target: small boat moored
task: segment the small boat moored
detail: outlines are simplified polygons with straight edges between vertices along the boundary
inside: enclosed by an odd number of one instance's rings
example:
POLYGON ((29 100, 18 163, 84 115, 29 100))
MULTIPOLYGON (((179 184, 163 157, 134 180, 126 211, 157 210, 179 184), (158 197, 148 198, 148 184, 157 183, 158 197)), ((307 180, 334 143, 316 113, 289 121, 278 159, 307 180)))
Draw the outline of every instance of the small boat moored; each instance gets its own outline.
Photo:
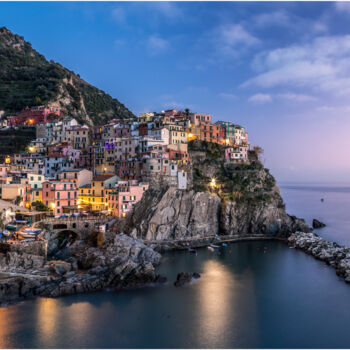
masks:
POLYGON ((210 246, 206 247, 209 249, 207 250, 214 251, 216 250, 212 247, 210 246))
POLYGON ((188 251, 189 253, 196 254, 197 256, 197 251, 195 249, 189 248, 188 251))
POLYGON ((222 245, 223 247, 227 247, 227 243, 223 242, 222 245))
POLYGON ((216 248, 219 248, 219 246, 214 244, 210 244, 210 247, 218 249, 216 248))

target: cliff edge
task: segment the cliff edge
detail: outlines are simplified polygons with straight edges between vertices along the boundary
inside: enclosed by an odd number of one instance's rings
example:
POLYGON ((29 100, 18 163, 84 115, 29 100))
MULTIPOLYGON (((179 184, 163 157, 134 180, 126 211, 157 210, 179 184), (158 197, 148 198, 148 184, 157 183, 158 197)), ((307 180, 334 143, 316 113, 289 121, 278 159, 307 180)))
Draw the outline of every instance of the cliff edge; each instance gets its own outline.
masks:
POLYGON ((152 186, 145 194, 140 202, 135 206, 134 211, 125 221, 121 228, 125 233, 135 238, 140 238, 150 242, 168 244, 174 248, 174 242, 178 243, 178 247, 183 246, 183 242, 187 242, 186 246, 194 246, 222 239, 266 238, 286 238, 292 233, 297 231, 310 232, 311 230, 304 220, 287 214, 279 189, 274 178, 259 160, 257 154, 253 151, 249 151, 249 164, 226 164, 223 155, 223 147, 217 144, 202 142, 190 142, 189 148, 190 164, 185 167, 188 173, 188 185, 185 191, 173 186, 152 186))

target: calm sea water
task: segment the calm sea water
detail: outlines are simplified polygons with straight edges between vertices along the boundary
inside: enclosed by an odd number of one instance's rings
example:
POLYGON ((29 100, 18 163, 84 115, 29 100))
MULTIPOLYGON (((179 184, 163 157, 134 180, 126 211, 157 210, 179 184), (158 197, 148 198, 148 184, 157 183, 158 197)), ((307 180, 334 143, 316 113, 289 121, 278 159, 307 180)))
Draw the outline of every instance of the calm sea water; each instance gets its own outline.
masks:
MULTIPOLYGON (((170 282, 164 286, 157 286, 121 292, 106 292, 52 299, 40 298, 0 309, 0 346, 8 348, 18 347, 45 348, 148 348, 261 348, 350 348, 350 287, 338 278, 332 269, 300 251, 290 249, 282 242, 240 242, 214 252, 200 248, 197 256, 184 252, 173 252, 166 255, 158 271, 168 277, 170 282), (199 271, 202 275, 201 279, 183 288, 177 288, 171 285, 179 271, 199 271)), ((325 222, 329 226, 318 232, 328 238, 350 244, 350 232, 348 214, 350 202, 350 188, 337 189, 332 186, 317 188, 293 188, 289 186, 282 188, 289 212, 304 217, 309 221, 315 217, 325 222), (320 197, 326 199, 321 205, 320 197)))

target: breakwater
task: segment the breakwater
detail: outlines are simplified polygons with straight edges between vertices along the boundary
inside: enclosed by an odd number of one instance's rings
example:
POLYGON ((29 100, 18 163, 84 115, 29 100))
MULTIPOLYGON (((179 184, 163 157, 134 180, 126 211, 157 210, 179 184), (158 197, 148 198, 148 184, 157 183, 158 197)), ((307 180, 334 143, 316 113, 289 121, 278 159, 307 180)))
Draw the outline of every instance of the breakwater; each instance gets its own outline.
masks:
POLYGON ((343 246, 339 245, 338 243, 332 242, 322 238, 316 234, 311 232, 309 233, 300 232, 296 232, 291 235, 288 239, 288 243, 291 247, 299 249, 312 256, 319 260, 323 261, 327 264, 334 268, 338 276, 343 277, 346 283, 350 283, 350 248, 343 246))

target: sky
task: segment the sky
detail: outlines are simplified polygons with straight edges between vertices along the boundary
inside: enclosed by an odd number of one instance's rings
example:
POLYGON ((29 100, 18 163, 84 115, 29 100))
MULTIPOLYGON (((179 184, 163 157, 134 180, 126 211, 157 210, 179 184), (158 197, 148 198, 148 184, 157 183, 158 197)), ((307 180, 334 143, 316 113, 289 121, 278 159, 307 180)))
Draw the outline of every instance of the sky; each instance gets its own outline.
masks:
POLYGON ((188 108, 194 112, 211 114, 214 120, 228 120, 246 127, 251 145, 260 145, 264 150, 263 161, 280 182, 350 182, 350 3, 338 2, 108 2, 0 2, 0 24, 25 38, 40 53, 81 75, 85 80, 117 98, 136 114, 172 108, 188 108))

